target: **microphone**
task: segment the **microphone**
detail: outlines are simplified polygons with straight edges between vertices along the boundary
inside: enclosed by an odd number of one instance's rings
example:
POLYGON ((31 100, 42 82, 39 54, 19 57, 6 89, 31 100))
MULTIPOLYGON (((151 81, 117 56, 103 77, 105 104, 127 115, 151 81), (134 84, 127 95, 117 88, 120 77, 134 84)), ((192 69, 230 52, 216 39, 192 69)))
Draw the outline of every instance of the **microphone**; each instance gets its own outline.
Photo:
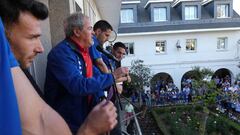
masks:
POLYGON ((110 59, 115 60, 113 61, 119 62, 119 60, 117 60, 117 58, 105 50, 100 46, 98 45, 96 48, 97 50, 105 55, 110 59))

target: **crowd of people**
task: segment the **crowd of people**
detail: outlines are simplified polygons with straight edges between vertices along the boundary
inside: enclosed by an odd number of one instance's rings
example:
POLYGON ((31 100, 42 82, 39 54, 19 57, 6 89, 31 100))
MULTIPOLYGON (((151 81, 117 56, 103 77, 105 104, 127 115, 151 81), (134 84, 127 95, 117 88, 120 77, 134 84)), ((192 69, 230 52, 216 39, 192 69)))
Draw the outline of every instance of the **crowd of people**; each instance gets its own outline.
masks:
POLYGON ((0 62, 0 85, 1 89, 0 100, 0 134, 16 135, 21 134, 41 134, 48 135, 60 134, 97 135, 109 132, 114 135, 121 134, 119 120, 117 112, 119 104, 116 99, 116 95, 121 93, 123 87, 117 82, 132 81, 128 74, 128 68, 120 66, 120 62, 126 53, 126 48, 124 44, 120 42, 115 43, 110 54, 115 56, 115 60, 113 60, 97 50, 98 46, 103 47, 113 29, 111 25, 105 20, 99 20, 92 28, 90 18, 79 12, 67 16, 63 23, 65 38, 51 50, 48 56, 45 85, 44 90, 40 89, 28 70, 38 53, 42 53, 44 49, 40 40, 41 32, 40 22, 44 20, 48 17, 48 9, 46 5, 41 2, 34 0, 1 0, 0 5, 0 47, 1 51, 0 62), (107 90, 108 95, 105 94, 107 90))
MULTIPOLYGON (((141 97, 143 102, 145 102, 147 106, 158 106, 170 104, 187 103, 191 102, 192 100, 192 86, 190 82, 188 83, 184 83, 183 88, 182 90, 177 88, 176 85, 171 81, 170 81, 166 83, 163 81, 159 81, 155 87, 154 90, 147 90, 141 93, 141 97)), ((139 101, 139 93, 137 92, 133 93, 132 92, 131 98, 133 103, 137 101, 139 101)))
POLYGON ((239 122, 240 122, 240 85, 240 81, 238 80, 236 80, 233 84, 232 86, 231 81, 229 75, 224 76, 226 77, 220 78, 217 76, 213 78, 214 81, 218 88, 221 89, 221 94, 220 94, 216 97, 217 99, 217 110, 223 113, 226 113, 229 117, 230 118, 239 122))
MULTIPOLYGON (((143 92, 141 94, 143 102, 145 102, 147 106, 158 106, 172 104, 183 104, 192 102, 193 97, 205 95, 207 90, 204 90, 207 88, 202 88, 198 90, 194 90, 192 86, 193 80, 191 77, 186 78, 188 79, 183 79, 182 84, 181 82, 182 89, 178 89, 175 84, 171 81, 166 82, 162 80, 158 81, 155 87, 151 90, 146 90, 143 92)), ((219 105, 219 109, 233 110, 236 112, 240 112, 239 96, 240 94, 240 81, 236 80, 231 86, 231 80, 228 74, 226 76, 222 78, 218 78, 218 76, 217 76, 212 79, 215 83, 217 88, 221 91, 216 98, 216 100, 219 105)), ((139 94, 140 93, 136 92, 131 95, 132 102, 140 101, 139 100, 139 94)))

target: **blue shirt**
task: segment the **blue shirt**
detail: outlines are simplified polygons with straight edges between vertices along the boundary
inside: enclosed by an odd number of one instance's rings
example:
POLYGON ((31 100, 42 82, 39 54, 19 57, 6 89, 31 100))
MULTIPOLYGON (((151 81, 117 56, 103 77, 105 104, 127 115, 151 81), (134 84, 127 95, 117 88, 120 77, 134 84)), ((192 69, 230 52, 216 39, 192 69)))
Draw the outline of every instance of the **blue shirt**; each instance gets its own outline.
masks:
POLYGON ((102 54, 102 58, 104 62, 107 66, 109 70, 110 70, 110 69, 114 71, 116 68, 116 62, 114 60, 110 59, 104 54, 102 54))
POLYGON ((99 58, 102 58, 101 54, 96 48, 99 44, 100 46, 100 43, 96 36, 94 35, 92 39, 94 42, 93 44, 89 49, 90 54, 92 59, 95 60, 99 58))
POLYGON ((116 69, 116 66, 114 61, 110 59, 105 55, 100 52, 95 48, 100 45, 101 45, 101 44, 95 35, 92 37, 92 39, 94 42, 93 44, 89 49, 90 54, 92 59, 95 60, 99 58, 102 58, 105 64, 107 65, 108 69, 111 69, 111 67, 110 67, 111 65, 113 70, 116 69))
POLYGON ((18 64, 16 60, 10 50, 8 41, 7 40, 4 33, 4 29, 1 18, 0 19, 0 135, 20 135, 22 134, 20 122, 20 116, 19 114, 17 101, 10 69, 12 67, 18 66, 18 64))

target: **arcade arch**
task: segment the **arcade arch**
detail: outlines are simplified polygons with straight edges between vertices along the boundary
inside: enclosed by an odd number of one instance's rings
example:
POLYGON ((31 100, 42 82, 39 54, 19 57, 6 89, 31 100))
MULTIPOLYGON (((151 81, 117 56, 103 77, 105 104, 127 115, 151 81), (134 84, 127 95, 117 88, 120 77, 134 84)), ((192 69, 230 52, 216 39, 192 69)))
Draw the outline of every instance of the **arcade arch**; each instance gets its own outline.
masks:
POLYGON ((153 90, 160 89, 158 88, 161 84, 161 86, 165 85, 164 86, 171 82, 171 83, 175 83, 174 82, 171 76, 171 75, 165 72, 162 72, 155 74, 150 81, 152 91, 153 90))

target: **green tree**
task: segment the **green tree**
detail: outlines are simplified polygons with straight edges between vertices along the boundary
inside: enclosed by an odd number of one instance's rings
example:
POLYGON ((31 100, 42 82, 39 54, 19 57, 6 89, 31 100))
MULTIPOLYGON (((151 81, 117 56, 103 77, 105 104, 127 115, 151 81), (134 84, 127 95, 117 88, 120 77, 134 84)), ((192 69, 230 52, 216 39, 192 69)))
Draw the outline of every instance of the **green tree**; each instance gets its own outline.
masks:
POLYGON ((143 88, 143 86, 145 86, 149 85, 149 81, 151 77, 152 77, 150 68, 148 66, 144 65, 144 61, 139 59, 135 60, 134 59, 131 63, 130 74, 132 74, 134 76, 135 76, 132 81, 132 83, 138 84, 137 85, 137 87, 142 90, 143 88))
POLYGON ((205 80, 205 81, 211 77, 213 77, 211 76, 215 73, 210 69, 206 68, 202 68, 202 69, 199 67, 197 66, 192 68, 194 69, 188 73, 188 76, 192 77, 193 79, 197 81, 201 81, 205 80))
POLYGON ((209 106, 214 105, 216 101, 216 96, 221 93, 219 92, 222 91, 218 89, 215 83, 211 78, 213 74, 213 71, 209 69, 205 68, 200 69, 200 67, 194 67, 191 73, 191 75, 193 79, 192 85, 194 92, 195 90, 196 96, 195 101, 201 101, 205 104, 203 105, 209 106))
POLYGON ((150 83, 149 82, 150 78, 152 77, 150 68, 148 66, 144 65, 144 61, 139 59, 135 60, 134 59, 131 63, 130 71, 131 81, 130 83, 124 83, 124 89, 127 89, 133 92, 134 91, 141 91, 143 90, 143 86, 147 86, 148 84, 148 87, 150 83))

